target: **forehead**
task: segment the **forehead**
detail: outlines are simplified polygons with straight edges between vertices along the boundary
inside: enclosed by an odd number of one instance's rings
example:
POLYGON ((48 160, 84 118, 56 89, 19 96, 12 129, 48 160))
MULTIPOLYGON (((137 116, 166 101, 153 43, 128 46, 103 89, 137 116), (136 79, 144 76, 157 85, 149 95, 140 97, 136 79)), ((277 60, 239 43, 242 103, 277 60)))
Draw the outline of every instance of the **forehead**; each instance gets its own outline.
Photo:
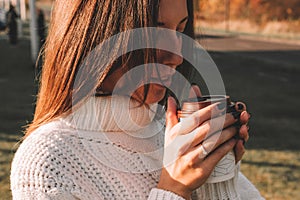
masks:
POLYGON ((187 0, 160 0, 159 5, 159 12, 158 19, 159 21, 168 22, 174 22, 174 23, 181 20, 185 17, 188 16, 187 5, 187 0))

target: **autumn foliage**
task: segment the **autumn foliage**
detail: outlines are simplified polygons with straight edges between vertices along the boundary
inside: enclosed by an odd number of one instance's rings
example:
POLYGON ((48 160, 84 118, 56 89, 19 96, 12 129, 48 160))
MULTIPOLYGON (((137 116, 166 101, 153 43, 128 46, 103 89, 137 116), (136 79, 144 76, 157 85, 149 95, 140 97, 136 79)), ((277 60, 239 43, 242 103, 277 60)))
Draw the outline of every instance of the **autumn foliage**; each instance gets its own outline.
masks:
POLYGON ((300 17, 300 0, 194 0, 195 4, 196 16, 210 20, 220 20, 226 18, 226 12, 230 13, 230 19, 237 19, 241 20, 246 19, 253 21, 257 23, 262 23, 270 21, 275 21, 298 20, 300 17))

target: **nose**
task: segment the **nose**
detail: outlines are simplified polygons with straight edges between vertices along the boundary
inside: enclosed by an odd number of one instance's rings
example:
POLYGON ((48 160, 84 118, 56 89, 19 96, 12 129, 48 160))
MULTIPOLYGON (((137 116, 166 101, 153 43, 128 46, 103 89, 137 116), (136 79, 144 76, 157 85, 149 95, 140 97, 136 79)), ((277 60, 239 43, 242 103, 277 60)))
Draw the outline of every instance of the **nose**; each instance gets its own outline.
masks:
POLYGON ((161 57, 161 61, 162 59, 161 63, 165 65, 169 66, 173 68, 175 68, 179 65, 182 64, 183 60, 183 58, 181 54, 176 54, 172 52, 164 51, 162 51, 161 54, 162 54, 161 57))
POLYGON ((158 49, 164 49, 158 51, 157 56, 158 62, 169 66, 173 68, 175 68, 183 62, 182 49, 182 39, 180 35, 177 32, 173 31, 168 31, 163 37, 159 38, 160 45, 157 46, 161 47, 158 49))

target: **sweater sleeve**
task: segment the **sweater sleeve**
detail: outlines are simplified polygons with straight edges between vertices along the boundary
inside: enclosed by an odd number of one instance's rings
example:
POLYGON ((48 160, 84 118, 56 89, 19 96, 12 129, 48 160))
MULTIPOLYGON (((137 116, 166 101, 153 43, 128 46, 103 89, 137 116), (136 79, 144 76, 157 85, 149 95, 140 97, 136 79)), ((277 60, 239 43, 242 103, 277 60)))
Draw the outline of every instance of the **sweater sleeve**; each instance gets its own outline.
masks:
POLYGON ((156 188, 153 188, 150 192, 148 199, 149 200, 184 200, 184 198, 172 192, 156 188))
POLYGON ((67 192, 56 190, 58 189, 52 189, 52 190, 46 193, 42 191, 36 190, 14 190, 13 193, 13 200, 29 200, 27 199, 34 200, 62 200, 60 199, 69 200, 78 200, 78 198, 67 192))

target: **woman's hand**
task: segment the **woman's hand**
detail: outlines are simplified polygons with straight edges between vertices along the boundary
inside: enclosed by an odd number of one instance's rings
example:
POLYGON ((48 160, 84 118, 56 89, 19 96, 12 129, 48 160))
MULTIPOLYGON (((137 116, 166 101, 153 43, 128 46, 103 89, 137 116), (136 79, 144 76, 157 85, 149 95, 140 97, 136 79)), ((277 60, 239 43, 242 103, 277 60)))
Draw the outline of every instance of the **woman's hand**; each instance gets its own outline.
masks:
POLYGON ((248 130, 249 132, 248 122, 250 118, 250 114, 246 111, 246 106, 245 104, 241 102, 237 102, 235 108, 238 111, 236 112, 240 112, 240 122, 241 126, 239 129, 239 135, 238 133, 239 139, 234 149, 235 155, 235 159, 236 163, 240 161, 242 158, 245 152, 245 148, 244 146, 245 142, 247 142, 249 138, 249 135, 248 130))
MULTIPOLYGON (((236 146, 234 148, 235 156, 235 160, 237 164, 242 158, 245 152, 245 148, 244 146, 245 142, 247 142, 249 138, 249 130, 248 123, 251 116, 250 115, 246 110, 246 106, 244 103, 240 102, 236 102, 235 106, 235 110, 238 112, 236 114, 241 113, 237 116, 240 116, 240 122, 241 126, 239 129, 239 134, 238 132, 239 139, 237 142, 236 146)), ((189 97, 190 98, 201 97, 202 95, 200 88, 196 85, 193 85, 190 90, 189 97)))
POLYGON ((168 107, 166 115, 166 126, 164 164, 158 185, 158 188, 171 191, 189 200, 192 191, 203 185, 216 165, 229 151, 233 149, 237 142, 238 141, 232 137, 237 133, 237 129, 231 125, 238 121, 232 114, 227 113, 224 118, 225 104, 217 103, 206 107, 194 113, 189 117, 178 123, 176 104, 175 100, 171 96, 168 99, 168 107), (219 133, 214 142, 208 142, 205 147, 202 146, 204 141, 207 137, 216 135, 216 133, 219 133))

